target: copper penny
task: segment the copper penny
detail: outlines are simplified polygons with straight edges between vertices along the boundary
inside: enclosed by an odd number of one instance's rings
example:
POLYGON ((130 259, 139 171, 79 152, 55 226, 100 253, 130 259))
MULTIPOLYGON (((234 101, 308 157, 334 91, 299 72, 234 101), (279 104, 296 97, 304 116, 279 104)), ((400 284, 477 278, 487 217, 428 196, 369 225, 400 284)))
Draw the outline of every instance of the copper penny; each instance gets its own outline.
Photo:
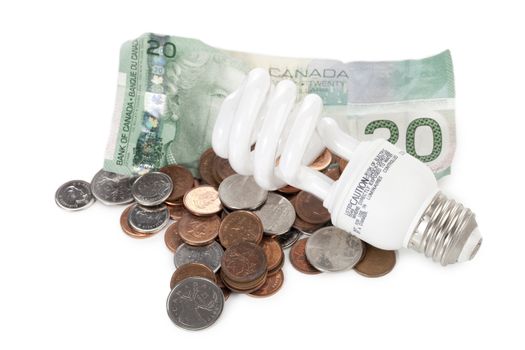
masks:
POLYGON ((253 292, 248 294, 255 297, 267 297, 273 295, 278 292, 281 288, 283 284, 284 280, 284 274, 282 270, 280 270, 275 274, 268 277, 265 282, 260 288, 253 292))
POLYGON ((380 249, 366 243, 366 251, 361 261, 354 267, 355 271, 364 276, 369 277, 380 277, 385 275, 391 271, 394 267, 396 263, 396 251, 384 250, 380 249))
POLYGON ((226 215, 220 224, 219 237, 220 242, 223 247, 228 248, 241 242, 244 241, 252 242, 258 244, 263 239, 263 226, 261 221, 257 215, 249 211, 239 210, 226 215))
POLYGON ((341 158, 339 158, 338 165, 339 163, 340 172, 342 173, 346 167, 348 163, 348 160, 341 158))
POLYGON ((283 251, 281 246, 275 238, 266 237, 262 240, 261 245, 266 257, 268 269, 270 271, 275 270, 281 263, 283 259, 283 251))
POLYGON ((167 204, 170 215, 170 218, 175 221, 181 220, 180 219, 185 211, 186 211, 185 207, 182 205, 168 205, 167 204))
POLYGON ((227 300, 231 294, 231 292, 224 284, 221 277, 219 272, 218 271, 215 275, 217 283, 217 284, 221 289, 223 293, 225 300, 227 300))
POLYGON ((240 283, 232 281, 225 276, 223 271, 221 269, 221 277, 226 288, 234 292, 241 293, 250 293, 255 291, 259 289, 265 282, 267 278, 267 271, 261 277, 256 280, 252 282, 246 283, 240 283))
POLYGON ((340 175, 340 171, 338 166, 330 166, 329 168, 324 171, 324 174, 331 178, 331 179, 335 181, 339 179, 340 175))
POLYGON ((300 191, 296 198, 294 202, 297 215, 303 220, 309 223, 314 224, 320 224, 328 222, 330 219, 330 214, 327 209, 323 206, 323 202, 318 198, 312 194, 305 191, 300 191))
POLYGON ((309 223, 303 220, 298 216, 297 215, 293 225, 292 226, 303 233, 307 235, 310 235, 318 229, 322 227, 325 223, 315 224, 309 223))
POLYGON ((194 188, 187 192, 184 196, 183 202, 185 207, 191 212, 195 215, 203 216, 216 214, 222 210, 222 206, 217 189, 212 186, 207 185, 205 186, 201 186, 194 188))
POLYGON ((276 191, 282 192, 280 193, 291 194, 296 193, 300 191, 301 190, 297 188, 290 185, 286 185, 286 186, 280 188, 276 191))
POLYGON ((213 161, 213 167, 219 181, 217 182, 221 182, 226 178, 234 174, 236 174, 236 172, 232 169, 228 159, 224 159, 216 155, 213 161))
POLYGON ((293 267, 299 271, 306 274, 317 274, 322 273, 311 265, 307 259, 305 251, 306 243, 308 239, 305 239, 301 239, 295 243, 292 247, 290 251, 290 261, 293 267))
POLYGON ((135 205, 133 204, 129 206, 122 212, 120 219, 120 224, 123 231, 125 233, 129 236, 135 238, 147 238, 145 237, 151 236, 151 234, 139 232, 133 229, 129 223, 128 217, 132 207, 135 205))
POLYGON ((189 263, 182 265, 176 269, 171 278, 170 283, 170 289, 173 289, 177 283, 189 277, 202 277, 210 280, 215 283, 217 283, 216 277, 212 270, 208 267, 202 264, 196 263, 189 263))
POLYGON ((213 162, 216 156, 212 148, 209 148, 201 155, 199 163, 199 172, 202 179, 209 185, 216 187, 218 187, 219 184, 215 179, 213 175, 213 162))
POLYGON ((258 279, 267 272, 267 263, 264 251, 261 247, 253 243, 247 242, 242 242, 225 250, 221 263, 221 270, 227 278, 240 283, 247 283, 258 279))
POLYGON ((220 224, 220 218, 216 215, 203 217, 194 215, 189 212, 184 212, 178 223, 178 232, 183 241, 190 245, 197 246, 202 246, 211 243, 218 235, 220 224))
POLYGON ((326 149, 308 166, 312 169, 319 171, 321 171, 325 169, 331 164, 332 160, 332 156, 331 152, 327 149, 326 149))
POLYGON ((194 181, 192 173, 184 167, 177 165, 170 165, 160 169, 159 171, 168 175, 171 179, 173 183, 173 189, 170 195, 166 200, 166 203, 171 204, 177 204, 177 201, 181 199, 187 191, 193 187, 193 181, 194 181))
POLYGON ((178 223, 176 222, 172 224, 166 229, 164 236, 164 240, 166 245, 168 249, 174 253, 180 245, 184 243, 178 232, 178 223))

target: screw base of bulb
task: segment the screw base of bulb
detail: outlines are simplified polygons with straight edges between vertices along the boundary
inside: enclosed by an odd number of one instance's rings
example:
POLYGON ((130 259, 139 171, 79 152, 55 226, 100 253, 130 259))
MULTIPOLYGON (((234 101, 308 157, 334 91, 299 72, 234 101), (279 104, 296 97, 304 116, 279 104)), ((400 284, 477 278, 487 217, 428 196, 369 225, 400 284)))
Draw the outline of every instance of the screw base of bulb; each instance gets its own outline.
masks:
POLYGON ((422 253, 445 266, 446 265, 470 260, 475 256, 481 245, 482 241, 478 228, 474 213, 470 210, 454 200, 448 198, 439 191, 428 206, 421 217, 408 243, 408 247, 422 253))

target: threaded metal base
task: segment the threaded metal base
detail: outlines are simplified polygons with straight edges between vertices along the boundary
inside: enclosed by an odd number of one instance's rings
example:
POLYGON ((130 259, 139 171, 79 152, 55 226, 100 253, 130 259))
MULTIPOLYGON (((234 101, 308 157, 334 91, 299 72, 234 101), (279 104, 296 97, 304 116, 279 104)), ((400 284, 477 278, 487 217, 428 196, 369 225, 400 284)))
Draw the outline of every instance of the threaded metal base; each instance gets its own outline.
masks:
MULTIPOLYGON (((426 255, 435 261, 440 262, 443 266, 457 262, 471 234, 477 229, 477 225, 474 214, 470 209, 466 208, 461 204, 448 198, 439 192, 431 202, 423 214, 409 242, 408 247, 426 255)), ((481 237, 472 248, 468 248, 466 260, 473 259, 481 244, 481 237)))

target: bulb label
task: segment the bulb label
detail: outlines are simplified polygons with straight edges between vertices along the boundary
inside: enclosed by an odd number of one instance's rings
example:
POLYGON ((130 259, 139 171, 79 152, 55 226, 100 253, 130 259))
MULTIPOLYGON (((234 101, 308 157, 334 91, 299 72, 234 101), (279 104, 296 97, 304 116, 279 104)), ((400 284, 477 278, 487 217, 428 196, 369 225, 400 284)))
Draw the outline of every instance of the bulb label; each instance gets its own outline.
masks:
POLYGON ((388 173, 394 163, 398 160, 399 156, 403 156, 407 153, 391 147, 391 149, 381 148, 367 168, 355 187, 352 194, 349 199, 345 208, 345 215, 352 219, 353 223, 351 229, 354 234, 361 234, 362 229, 368 215, 368 208, 370 201, 372 201, 376 190, 383 180, 385 175, 388 173))

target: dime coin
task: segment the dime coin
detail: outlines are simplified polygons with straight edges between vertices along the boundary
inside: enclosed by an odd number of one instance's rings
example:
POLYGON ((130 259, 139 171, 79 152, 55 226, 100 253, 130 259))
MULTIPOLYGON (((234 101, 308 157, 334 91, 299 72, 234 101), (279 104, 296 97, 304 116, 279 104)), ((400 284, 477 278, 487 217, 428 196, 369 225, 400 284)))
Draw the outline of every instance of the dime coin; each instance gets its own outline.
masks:
POLYGON ((283 249, 286 249, 290 247, 296 242, 298 241, 302 234, 300 231, 295 228, 290 229, 286 234, 276 236, 276 240, 280 243, 283 249))
POLYGON ((207 184, 217 188, 219 184, 215 179, 213 175, 213 162, 216 156, 212 148, 209 148, 201 155, 199 165, 199 172, 202 178, 207 184))
POLYGON ((120 224, 123 231, 125 233, 129 236, 135 238, 145 238, 151 235, 151 234, 139 232, 132 228, 129 223, 129 215, 131 208, 135 205, 129 205, 122 213, 120 219, 120 224))
POLYGON ((181 244, 177 249, 174 256, 174 263, 177 268, 188 263, 200 263, 209 267, 213 272, 217 272, 221 266, 221 259, 223 255, 223 249, 218 242, 212 242, 211 244, 204 246, 192 246, 185 243, 181 244))
POLYGON ((167 228, 164 236, 164 240, 166 245, 169 250, 175 253, 176 249, 182 244, 184 243, 178 232, 178 223, 173 223, 167 228))
POLYGON ((267 201, 254 213, 261 219, 265 233, 280 235, 288 232, 295 220, 295 209, 288 199, 276 193, 270 192, 267 196, 267 201))
POLYGON ((180 220, 183 214, 186 210, 184 206, 182 205, 167 205, 169 211, 170 217, 172 220, 176 221, 180 220))
POLYGON ((184 241, 186 243, 195 246, 200 246, 209 244, 216 238, 219 232, 219 227, 221 223, 220 218, 216 215, 204 217, 196 216, 188 212, 185 212, 180 220, 178 224, 178 231, 180 236, 184 241))
POLYGON ((169 219, 169 211, 166 205, 162 204, 157 206, 151 207, 145 207, 139 204, 135 204, 130 208, 129 219, 129 223, 134 230, 144 233, 154 233, 159 231, 168 223, 169 219))
POLYGON ((360 239, 334 226, 327 226, 316 231, 308 240, 306 246, 306 255, 309 262, 317 269, 323 271, 340 271, 352 268, 358 263, 362 256, 364 244, 360 239))
POLYGON ((213 161, 213 167, 217 176, 218 180, 219 183, 228 177, 234 174, 236 174, 234 170, 232 168, 230 164, 228 159, 224 159, 216 155, 213 161))
POLYGON ((190 277, 183 280, 173 288, 168 297, 166 306, 168 315, 175 325, 190 330, 199 330, 210 326, 217 320, 222 312, 224 304, 224 298, 223 293, 217 285, 208 279, 200 277, 190 277))
POLYGON ((257 280, 267 272, 267 263, 265 254, 262 248, 254 243, 246 242, 242 242, 227 249, 222 257, 221 270, 227 278, 239 283, 246 283, 257 280))
POLYGON ((231 209, 255 209, 262 205, 266 200, 268 195, 267 191, 259 187, 252 176, 246 176, 235 174, 225 179, 219 186, 219 196, 222 203, 227 207, 231 209))
POLYGON ((330 214, 327 209, 323 207, 323 202, 312 194, 305 191, 300 191, 295 200, 295 209, 298 216, 303 220, 309 223, 314 224, 324 224, 330 220, 330 214))
POLYGON ((321 171, 325 169, 329 166, 332 161, 332 156, 331 152, 327 149, 326 149, 308 166, 312 169, 319 171, 321 171))
POLYGON ((173 185, 171 178, 164 173, 158 172, 150 172, 138 178, 134 183, 132 187, 132 192, 133 196, 138 203, 147 206, 154 206, 160 204, 166 200, 172 191, 173 185))
POLYGON ((318 270, 310 264, 306 257, 305 249, 308 238, 304 238, 297 241, 292 247, 289 254, 291 264, 294 268, 303 273, 308 274, 318 274, 322 272, 318 270))
POLYGON ((219 240, 223 247, 228 248, 241 242, 244 241, 252 242, 258 244, 261 240, 263 236, 263 226, 261 221, 258 216, 251 212, 242 210, 238 210, 226 215, 220 224, 219 235, 219 240))
POLYGON ((385 275, 391 271, 394 267, 396 263, 396 251, 384 250, 380 249, 366 243, 366 251, 362 260, 356 265, 355 264, 354 270, 360 274, 367 277, 380 277, 385 275))
POLYGON ((278 292, 281 288, 283 284, 284 280, 284 274, 282 270, 280 270, 275 274, 268 277, 265 282, 260 288, 253 292, 248 294, 255 297, 267 297, 273 295, 278 292))
POLYGON ((284 253, 281 246, 275 238, 266 237, 261 241, 261 246, 265 254, 267 262, 267 268, 270 273, 270 271, 275 272, 282 263, 284 259, 284 253))
POLYGON ((67 182, 58 188, 55 194, 55 200, 57 205, 62 208, 69 211, 75 211, 83 209, 88 207, 94 203, 94 198, 91 191, 89 183, 85 181, 79 180, 73 180, 67 182))
POLYGON ((91 191, 97 200, 106 205, 115 205, 131 203, 133 201, 132 186, 136 178, 122 175, 110 172, 101 169, 94 177, 91 183, 91 191))
POLYGON ((189 263, 181 266, 174 272, 170 281, 170 289, 172 289, 180 282, 185 279, 189 277, 202 277, 208 279, 213 282, 217 284, 216 276, 210 268, 202 264, 196 263, 189 263))
POLYGON ((184 195, 183 203, 185 207, 195 215, 203 216, 206 215, 212 215, 217 213, 221 211, 222 207, 221 203, 217 189, 211 186, 201 186, 192 189, 184 195))
POLYGON ((166 199, 166 202, 170 204, 175 204, 182 199, 185 193, 193 187, 194 183, 193 175, 190 171, 183 167, 178 165, 170 165, 160 169, 159 171, 169 176, 172 181, 173 187, 172 191, 166 199))

